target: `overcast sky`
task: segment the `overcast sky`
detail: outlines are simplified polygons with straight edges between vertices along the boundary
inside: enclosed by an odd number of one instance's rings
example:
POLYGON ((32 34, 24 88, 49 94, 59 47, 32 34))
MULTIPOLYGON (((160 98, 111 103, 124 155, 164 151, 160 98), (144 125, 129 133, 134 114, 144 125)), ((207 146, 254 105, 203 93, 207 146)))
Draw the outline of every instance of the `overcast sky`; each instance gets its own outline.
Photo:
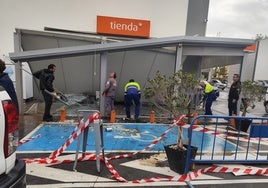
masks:
POLYGON ((207 28, 206 36, 210 36, 215 37, 217 36, 231 38, 229 37, 239 38, 256 39, 256 34, 260 34, 268 36, 268 0, 210 0, 207 28))

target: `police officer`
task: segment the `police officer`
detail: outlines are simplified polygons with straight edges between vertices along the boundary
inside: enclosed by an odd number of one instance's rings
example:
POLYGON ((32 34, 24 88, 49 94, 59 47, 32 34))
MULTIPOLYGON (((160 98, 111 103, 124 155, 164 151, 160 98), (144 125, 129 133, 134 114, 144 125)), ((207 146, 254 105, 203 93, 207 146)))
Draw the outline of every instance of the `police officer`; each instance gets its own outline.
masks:
POLYGON ((140 87, 139 83, 134 80, 135 79, 130 79, 128 83, 126 84, 124 88, 125 96, 125 105, 126 115, 129 120, 131 116, 130 113, 130 108, 132 104, 133 100, 134 101, 135 107, 135 120, 139 120, 138 119, 140 112, 140 98, 141 94, 140 87))
POLYGON ((233 77, 233 82, 230 88, 228 96, 228 102, 229 116, 236 115, 237 115, 237 105, 239 97, 241 87, 241 83, 239 78, 240 78, 238 74, 234 74, 233 77))

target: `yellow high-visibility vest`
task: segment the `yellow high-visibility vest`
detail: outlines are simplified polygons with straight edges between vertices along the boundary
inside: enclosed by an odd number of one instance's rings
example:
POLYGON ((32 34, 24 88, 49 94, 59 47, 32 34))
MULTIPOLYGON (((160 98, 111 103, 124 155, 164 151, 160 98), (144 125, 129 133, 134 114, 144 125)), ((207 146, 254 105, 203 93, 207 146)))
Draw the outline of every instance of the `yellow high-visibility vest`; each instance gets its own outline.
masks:
POLYGON ((206 95, 207 94, 213 91, 214 89, 214 88, 211 84, 207 83, 206 83, 204 91, 206 95))
POLYGON ((135 87, 139 92, 140 90, 140 85, 136 82, 128 82, 125 86, 125 93, 127 90, 128 89, 132 87, 135 87))

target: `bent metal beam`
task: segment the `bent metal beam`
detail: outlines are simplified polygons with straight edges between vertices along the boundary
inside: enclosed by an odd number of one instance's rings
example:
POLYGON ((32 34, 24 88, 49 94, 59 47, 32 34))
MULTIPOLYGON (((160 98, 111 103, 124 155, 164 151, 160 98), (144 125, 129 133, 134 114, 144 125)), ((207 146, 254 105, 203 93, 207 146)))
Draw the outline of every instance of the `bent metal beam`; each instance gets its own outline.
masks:
POLYGON ((146 39, 130 41, 120 42, 107 43, 103 44, 96 44, 80 46, 69 47, 55 48, 38 50, 34 50, 21 52, 14 52, 9 54, 11 60, 15 62, 20 61, 20 62, 27 61, 33 61, 59 58, 80 56, 99 53, 135 50, 139 49, 140 50, 152 48, 167 47, 180 45, 198 48, 208 47, 230 49, 239 49, 240 53, 236 55, 242 56, 243 49, 249 45, 250 45, 256 42, 253 40, 245 39, 223 38, 201 37, 184 36, 180 37, 172 37, 152 39, 146 39))

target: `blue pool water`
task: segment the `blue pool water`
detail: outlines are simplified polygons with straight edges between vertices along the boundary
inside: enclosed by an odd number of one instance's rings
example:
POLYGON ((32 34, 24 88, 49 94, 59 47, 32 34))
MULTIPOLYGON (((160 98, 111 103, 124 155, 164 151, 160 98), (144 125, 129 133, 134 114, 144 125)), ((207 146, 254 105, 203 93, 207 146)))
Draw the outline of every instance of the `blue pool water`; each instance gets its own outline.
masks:
MULTIPOLYGON (((119 151, 123 150, 128 151, 138 151, 142 150, 147 146, 155 139, 167 130, 168 125, 151 124, 147 123, 143 124, 130 124, 125 123, 121 124, 109 124, 104 126, 104 130, 107 127, 111 128, 111 131, 104 131, 104 143, 104 147, 106 151, 119 151)), ((19 146, 18 151, 53 151, 58 149, 68 138, 74 129, 75 125, 48 124, 41 126, 37 129, 32 132, 29 136, 31 137, 40 134, 42 135, 40 137, 19 146)), ((169 132, 163 137, 164 138, 149 150, 152 151, 159 151, 164 150, 164 145, 167 145, 176 143, 178 127, 176 126, 169 132)), ((225 146, 225 141, 219 138, 215 138, 215 151, 222 151, 226 147, 226 151, 235 151, 235 146, 227 142, 227 145, 225 146)), ((204 134, 203 151, 212 151, 212 144, 214 141, 214 136, 208 134, 204 134)), ((87 144, 87 151, 95 150, 94 141, 94 135, 93 128, 90 127, 88 139, 87 144)), ((200 150, 203 133, 197 132, 193 132, 193 136, 192 145, 198 147, 200 150)), ((77 140, 73 140, 75 141, 64 151, 75 151, 77 146, 77 140)), ((187 135, 187 131, 183 131, 184 138, 186 139, 187 135)))

